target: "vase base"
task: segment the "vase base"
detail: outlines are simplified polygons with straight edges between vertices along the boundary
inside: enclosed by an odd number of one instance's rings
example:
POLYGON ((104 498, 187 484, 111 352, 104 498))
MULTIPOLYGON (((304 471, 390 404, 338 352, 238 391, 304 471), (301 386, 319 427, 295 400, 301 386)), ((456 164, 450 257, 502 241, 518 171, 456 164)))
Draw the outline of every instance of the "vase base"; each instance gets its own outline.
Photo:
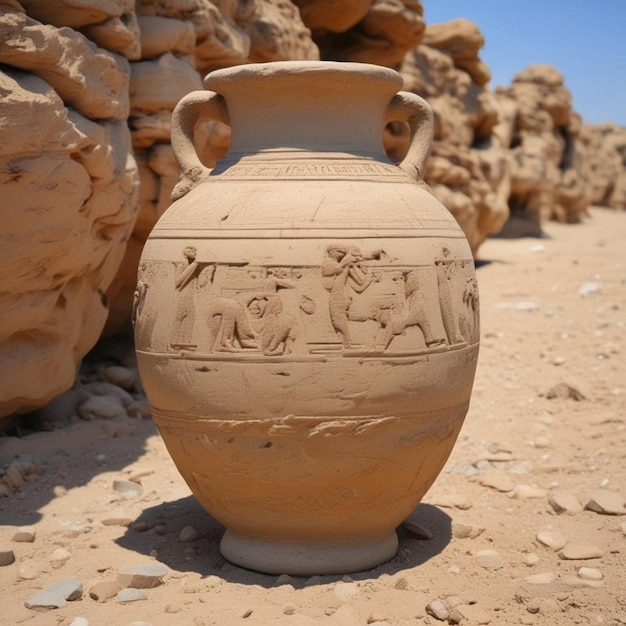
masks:
POLYGON ((281 542, 254 538, 237 534, 227 530, 221 540, 220 549, 224 558, 233 564, 248 569, 275 575, 286 574, 300 576, 346 574, 370 569, 393 558, 398 550, 398 539, 394 530, 383 536, 360 541, 328 542, 281 542))

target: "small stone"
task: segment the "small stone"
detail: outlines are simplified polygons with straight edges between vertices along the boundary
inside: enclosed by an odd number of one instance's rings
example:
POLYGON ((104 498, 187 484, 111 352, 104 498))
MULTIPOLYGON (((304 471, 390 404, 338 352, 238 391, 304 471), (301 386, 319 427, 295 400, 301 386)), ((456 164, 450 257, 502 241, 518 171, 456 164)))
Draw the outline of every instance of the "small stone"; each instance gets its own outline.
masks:
POLYGON ((122 366, 109 366, 99 372, 99 379, 106 382, 113 384, 128 390, 132 389, 136 380, 136 374, 131 370, 122 366))
POLYGON ((545 396, 548 399, 571 399, 577 401, 581 401, 586 399, 584 395, 580 391, 566 383, 559 383, 548 390, 545 396))
POLYGON ((447 621, 449 616, 449 611, 441 600, 437 599, 428 603, 425 608, 427 614, 431 616, 440 621, 447 621))
POLYGON ((12 538, 12 542, 34 542, 36 537, 36 532, 34 528, 30 527, 21 527, 15 532, 12 538))
POLYGON ((196 540, 200 536, 197 530, 192 526, 186 526, 180 531, 179 538, 180 542, 191 542, 196 540))
POLYGON ((379 614, 375 613, 371 613, 366 622, 368 625, 383 624, 388 622, 387 618, 384 617, 379 614))
POLYGON ((135 588, 124 588, 117 593, 116 598, 117 603, 127 603, 136 601, 147 600, 147 596, 146 592, 141 589, 135 588))
POLYGON ((498 569, 504 566, 505 561, 497 551, 490 549, 487 549, 476 552, 474 555, 474 559, 477 565, 486 569, 498 569))
POLYGON ((582 505, 575 495, 567 493, 557 493, 552 495, 548 498, 548 502, 557 515, 566 514, 573 515, 582 511, 583 509, 582 505))
POLYGON ((603 551, 599 548, 595 546, 583 544, 569 544, 562 549, 559 555, 562 559, 569 560, 582 560, 600 558, 603 556, 603 551))
POLYGON ((70 622, 69 626, 89 626, 89 622, 86 618, 82 617, 76 617, 70 622))
POLYGON ((461 510, 468 510, 473 506, 466 496, 456 493, 451 493, 447 494, 442 494, 435 498, 433 505, 443 508, 457 508, 461 510))
POLYGON ((128 527, 133 522, 133 518, 129 516, 119 515, 120 514, 109 517, 107 517, 99 521, 105 526, 117 526, 128 527))
POLYGON ((178 613, 182 610, 182 606, 178 604, 167 604, 164 608, 164 612, 170 614, 174 614, 178 613))
POLYGON ((81 599, 83 592, 82 582, 78 579, 68 579, 45 588, 27 600, 25 603, 26 608, 37 610, 48 610, 65 606, 66 602, 81 599))
POLYGON ((50 562, 51 566, 58 569, 64 565, 73 556, 71 552, 64 548, 56 548, 50 557, 50 562))
POLYGON ((89 596, 94 600, 102 603, 116 596, 120 590, 120 586, 116 580, 105 580, 94 584, 89 590, 89 596))
POLYGON ((601 284, 597 282, 586 282, 580 286, 577 293, 580 297, 585 297, 594 293, 598 292, 601 288, 601 284))
POLYGON ((7 566, 13 564, 15 561, 15 555, 13 550, 0 550, 0 566, 7 566))
POLYGON ((139 565, 141 566, 130 567, 119 571, 117 577, 117 581, 122 589, 131 587, 137 589, 144 589, 156 587, 163 584, 163 577, 168 573, 168 569, 162 565, 139 565))
POLYGON ((396 580, 394 584, 394 588, 400 590, 405 590, 408 588, 409 584, 407 579, 403 577, 401 577, 396 580))
POLYGON ((470 524, 466 524, 457 522, 452 522, 451 527, 452 536, 456 538, 462 539, 467 538, 473 538, 477 537, 484 532, 485 529, 470 524))
POLYGON ((31 560, 27 560, 20 564, 18 569, 17 578, 16 576, 17 581, 30 580, 34 580, 40 576, 42 572, 42 568, 41 564, 35 561, 31 560))
POLYGON ((288 585, 292 583, 290 575, 285 574, 281 574, 283 575, 278 576, 275 583, 276 586, 288 585))
POLYGON ((590 499, 585 506, 585 509, 601 514, 608 515, 626 515, 626 500, 619 494, 604 490, 597 490, 592 495, 590 499))
POLYGON ((405 531, 413 537, 423 540, 429 540, 433 538, 433 534, 429 530, 418 524, 410 520, 406 520, 401 524, 405 531))
POLYGON ((358 596, 360 592, 357 584, 353 582, 337 582, 334 587, 333 591, 336 597, 343 602, 349 602, 354 599, 358 596))
POLYGON ((243 619, 247 619, 249 617, 253 614, 253 610, 252 609, 248 609, 244 611, 241 616, 243 619))
POLYGON ((525 578, 525 581, 530 584, 537 585, 545 584, 549 584, 555 581, 557 577, 554 573, 550 572, 544 572, 531 575, 525 578))
POLYGON ((129 417, 139 419, 150 419, 152 415, 150 405, 145 401, 134 401, 126 407, 126 411, 129 417))
POLYGON ((529 485, 519 484, 521 485, 516 485, 512 492, 507 495, 512 498, 523 499, 544 498, 546 495, 546 490, 536 487, 529 485))
POLYGON ((581 567, 578 571, 578 576, 583 579, 587 580, 591 580, 598 581, 603 579, 603 575, 601 571, 595 568, 581 567))
POLYGON ((127 416, 126 411, 119 397, 111 395, 92 395, 83 403, 79 406, 78 411, 79 415, 84 419, 90 420, 95 419, 112 419, 118 417, 127 416))
POLYGON ((552 361, 553 365, 558 366, 559 366, 563 365, 566 361, 564 357, 560 356, 557 356, 552 359, 552 361))
POLYGON ((290 605, 286 605, 283 609, 283 613, 286 615, 293 615, 295 614, 297 609, 294 605, 288 604, 290 605))
POLYGON ((514 487, 514 484, 510 476, 501 472, 493 472, 482 477, 479 481, 481 485, 504 493, 512 491, 514 487))
POLYGON ((12 462, 6 470, 3 479, 11 489, 18 489, 22 487, 25 483, 25 479, 22 470, 22 464, 17 460, 12 462))
POLYGON ((559 531, 549 527, 539 531, 536 536, 537 540, 542 544, 550 548, 555 551, 558 551, 566 545, 569 539, 559 531))
POLYGON ((143 487, 140 485, 132 481, 121 479, 117 479, 113 481, 113 490, 118 493, 122 495, 124 499, 130 499, 139 497, 143 492, 143 487))
POLYGON ((530 567, 533 567, 538 564, 540 560, 539 556, 535 553, 528 553, 525 558, 526 565, 530 567))
POLYGON ((154 474, 154 470, 147 468, 137 468, 130 473, 128 477, 129 481, 135 482, 141 484, 141 479, 154 474))
POLYGON ((539 304, 533 301, 517 301, 513 306, 514 310, 521 311, 534 311, 540 308, 539 304))

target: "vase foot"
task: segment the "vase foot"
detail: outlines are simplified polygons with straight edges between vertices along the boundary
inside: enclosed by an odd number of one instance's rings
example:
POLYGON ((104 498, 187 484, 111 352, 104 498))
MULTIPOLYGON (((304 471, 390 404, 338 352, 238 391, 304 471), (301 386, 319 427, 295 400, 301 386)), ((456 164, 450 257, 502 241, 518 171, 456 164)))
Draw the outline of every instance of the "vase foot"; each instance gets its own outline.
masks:
POLYGON ((237 534, 227 530, 221 540, 220 549, 224 558, 237 566, 265 573, 278 575, 285 574, 301 576, 344 574, 370 569, 394 557, 398 548, 398 539, 394 530, 383 536, 360 541, 324 542, 283 542, 259 539, 237 534))

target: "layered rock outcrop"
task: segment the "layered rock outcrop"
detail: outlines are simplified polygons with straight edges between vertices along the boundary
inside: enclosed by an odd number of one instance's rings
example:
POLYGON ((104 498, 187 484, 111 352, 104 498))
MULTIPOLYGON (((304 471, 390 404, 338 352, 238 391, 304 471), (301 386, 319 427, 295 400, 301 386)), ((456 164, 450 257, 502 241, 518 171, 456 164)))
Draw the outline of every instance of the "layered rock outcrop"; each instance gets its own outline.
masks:
MULTIPOLYGON (((2 187, 2 229, 0 236, 3 263, 0 280, 0 416, 36 408, 70 387, 74 383, 78 363, 99 338, 108 313, 106 292, 115 277, 127 240, 132 234, 138 203, 138 178, 126 120, 129 110, 128 85, 128 60, 118 53, 99 48, 76 29, 63 27, 63 17, 56 14, 55 24, 39 22, 28 15, 17 2, 0 2, 0 92, 2 96, 2 114, 0 118, 0 183, 2 187)), ((88 26, 91 12, 75 23, 77 16, 71 11, 75 26, 88 26)), ((46 5, 42 2, 38 12, 46 20, 46 5)))

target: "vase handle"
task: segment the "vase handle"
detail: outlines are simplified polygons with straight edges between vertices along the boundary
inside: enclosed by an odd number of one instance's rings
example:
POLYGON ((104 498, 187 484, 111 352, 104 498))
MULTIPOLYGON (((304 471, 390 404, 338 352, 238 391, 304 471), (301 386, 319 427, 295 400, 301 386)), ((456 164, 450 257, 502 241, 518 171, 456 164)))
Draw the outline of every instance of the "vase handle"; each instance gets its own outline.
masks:
POLYGON ((426 161, 429 155, 433 138, 434 120, 432 109, 424 99, 414 93, 402 91, 395 95, 388 105, 386 122, 399 121, 406 122, 410 129, 410 144, 407 156, 397 165, 418 183, 423 179, 426 161))
POLYGON ((211 171, 198 158, 194 142, 194 135, 196 124, 200 121, 213 120, 229 124, 229 116, 227 106, 223 97, 215 92, 198 90, 189 93, 180 100, 172 113, 171 126, 171 144, 181 171, 180 177, 172 192, 172 202, 183 196, 193 187, 207 177, 211 171))

